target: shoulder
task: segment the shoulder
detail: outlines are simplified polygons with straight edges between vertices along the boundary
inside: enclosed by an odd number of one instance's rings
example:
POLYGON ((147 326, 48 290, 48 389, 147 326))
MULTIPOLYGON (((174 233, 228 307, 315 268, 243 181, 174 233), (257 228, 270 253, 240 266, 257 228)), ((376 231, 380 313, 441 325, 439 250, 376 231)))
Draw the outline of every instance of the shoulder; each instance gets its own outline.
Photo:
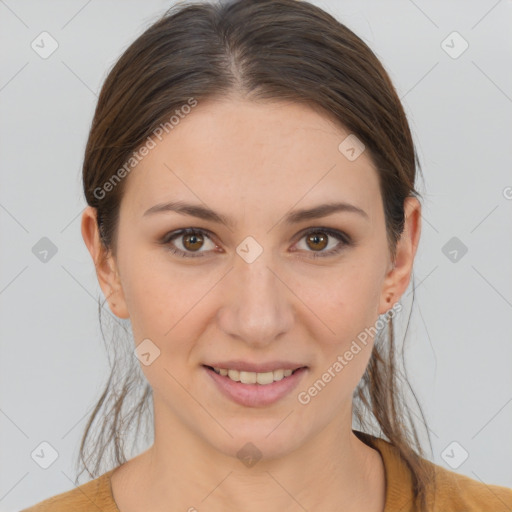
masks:
POLYGON ((490 484, 485 483, 479 480, 446 469, 440 466, 430 462, 431 467, 435 470, 435 481, 429 494, 429 499, 431 504, 432 510, 454 511, 463 510, 469 512, 475 512, 485 510, 491 510, 494 512, 510 512, 512 509, 512 489, 507 487, 490 484))
MULTIPOLYGON (((426 491, 427 510, 434 512, 481 512, 485 511, 500 512, 512 512, 512 489, 507 487, 489 484, 462 474, 451 471, 424 458, 420 459, 433 477, 426 491)), ((412 511, 413 493, 413 485, 412 474, 397 448, 387 440, 364 433, 355 430, 356 435, 362 440, 379 451, 384 464, 386 477, 386 505, 385 512, 406 511, 412 511)))
POLYGON ((46 499, 28 508, 22 510, 19 512, 98 512, 99 509, 103 512, 119 512, 112 497, 110 482, 110 476, 114 470, 110 470, 97 478, 70 490, 46 499))

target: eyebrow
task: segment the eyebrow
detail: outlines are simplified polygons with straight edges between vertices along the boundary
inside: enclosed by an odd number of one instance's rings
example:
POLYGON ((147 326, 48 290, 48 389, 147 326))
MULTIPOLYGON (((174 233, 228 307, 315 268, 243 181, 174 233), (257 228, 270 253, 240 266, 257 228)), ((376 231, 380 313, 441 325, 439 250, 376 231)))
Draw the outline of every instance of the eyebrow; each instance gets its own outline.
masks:
MULTIPOLYGON (((224 224, 232 228, 234 224, 233 220, 207 207, 197 204, 188 203, 180 201, 157 204, 146 211, 143 215, 143 217, 164 212, 175 212, 184 215, 196 217, 205 220, 224 224)), ((286 214, 283 221, 287 224, 295 224, 307 220, 316 219, 340 212, 347 212, 357 214, 369 220, 368 214, 360 208, 354 205, 344 202, 334 202, 321 205, 312 208, 296 210, 286 214)))

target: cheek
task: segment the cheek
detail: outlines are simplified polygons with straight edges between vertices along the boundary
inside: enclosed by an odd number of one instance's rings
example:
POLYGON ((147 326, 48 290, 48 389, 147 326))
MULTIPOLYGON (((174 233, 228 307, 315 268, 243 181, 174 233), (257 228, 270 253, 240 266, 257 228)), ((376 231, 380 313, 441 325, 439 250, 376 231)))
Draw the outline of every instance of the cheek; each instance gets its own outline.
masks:
POLYGON ((362 377, 370 359, 376 332, 374 327, 378 318, 377 312, 379 295, 376 291, 379 282, 377 273, 369 271, 363 273, 360 267, 334 277, 329 292, 310 294, 309 299, 325 327, 320 332, 317 328, 314 338, 318 350, 316 363, 310 376, 301 388, 297 397, 298 403, 304 406, 320 422, 330 420, 344 407, 351 403, 354 390, 362 377))
POLYGON ((176 323, 178 317, 184 314, 182 310, 186 301, 186 289, 178 272, 169 273, 170 267, 163 264, 164 258, 151 258, 146 254, 134 252, 127 255, 126 251, 123 263, 123 288, 124 296, 131 320, 134 335, 136 342, 141 338, 153 338, 164 339, 165 335, 176 323))
POLYGON ((201 310, 201 298, 204 294, 204 282, 199 279, 190 279, 191 274, 185 275, 162 258, 147 265, 147 258, 137 258, 135 254, 125 260, 126 268, 123 285, 126 303, 129 311, 135 347, 139 346, 151 354, 151 361, 148 365, 141 359, 141 369, 154 391, 164 395, 170 393, 185 402, 187 398, 183 393, 182 385, 187 386, 190 379, 191 361, 190 355, 194 348, 193 340, 198 339, 204 320, 199 317, 205 312, 201 310), (148 338, 153 344, 147 342, 141 343, 148 338))
POLYGON ((163 254, 153 258, 133 253, 131 257, 125 259, 125 272, 123 276, 123 289, 136 344, 147 337, 152 340, 166 353, 175 355, 188 349, 188 344, 191 339, 196 339, 204 325, 208 314, 204 309, 208 302, 206 292, 212 288, 217 279, 205 270, 189 268, 180 268, 163 254))
POLYGON ((367 328, 374 324, 378 316, 381 280, 378 267, 369 259, 358 258, 357 262, 343 265, 336 269, 332 268, 320 279, 318 275, 309 277, 301 275, 300 290, 298 294, 310 310, 317 322, 315 339, 319 338, 318 333, 322 333, 320 339, 335 350, 340 350, 367 328))

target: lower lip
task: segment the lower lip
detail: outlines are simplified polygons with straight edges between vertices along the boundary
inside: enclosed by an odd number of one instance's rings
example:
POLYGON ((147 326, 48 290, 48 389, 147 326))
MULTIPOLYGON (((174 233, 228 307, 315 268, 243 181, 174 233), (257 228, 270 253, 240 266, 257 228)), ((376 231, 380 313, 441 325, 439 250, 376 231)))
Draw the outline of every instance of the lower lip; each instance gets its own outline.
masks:
POLYGON ((210 376, 223 394, 238 404, 249 407, 258 407, 270 405, 276 402, 291 392, 298 384, 303 375, 307 371, 306 367, 299 369, 289 376, 282 379, 266 385, 254 384, 246 384, 234 381, 227 377, 219 374, 205 366, 202 366, 210 376))

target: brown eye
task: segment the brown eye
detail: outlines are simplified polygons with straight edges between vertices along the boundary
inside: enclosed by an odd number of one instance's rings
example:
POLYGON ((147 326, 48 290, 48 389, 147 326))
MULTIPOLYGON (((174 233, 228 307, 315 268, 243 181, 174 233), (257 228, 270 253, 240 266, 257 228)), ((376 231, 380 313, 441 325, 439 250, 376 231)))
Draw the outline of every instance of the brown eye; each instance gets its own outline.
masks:
POLYGON ((169 233, 162 239, 161 243, 169 249, 172 253, 182 257, 204 257, 206 252, 210 252, 216 248, 216 244, 212 240, 210 236, 206 231, 196 228, 188 228, 169 233))
POLYGON ((334 256, 343 250, 353 245, 351 237, 343 232, 327 228, 321 228, 317 227, 306 232, 303 235, 298 246, 302 251, 306 252, 307 256, 313 258, 334 256))
POLYGON ((187 234, 183 235, 183 245, 187 250, 196 251, 201 248, 204 242, 204 238, 201 234, 197 233, 187 234))
POLYGON ((323 250, 327 246, 328 242, 328 236, 324 233, 320 231, 312 232, 306 236, 306 242, 311 249, 318 250, 323 250))

